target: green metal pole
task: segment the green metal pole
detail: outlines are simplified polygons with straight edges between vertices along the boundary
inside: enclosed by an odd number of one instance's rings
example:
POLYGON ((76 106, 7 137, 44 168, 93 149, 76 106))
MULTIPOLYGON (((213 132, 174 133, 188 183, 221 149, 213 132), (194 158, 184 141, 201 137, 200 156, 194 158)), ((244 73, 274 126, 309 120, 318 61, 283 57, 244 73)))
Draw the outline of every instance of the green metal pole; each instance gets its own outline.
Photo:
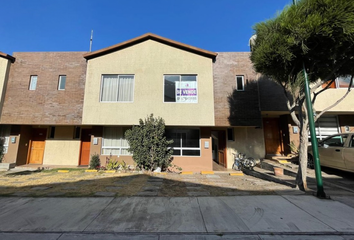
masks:
POLYGON ((306 71, 305 65, 303 62, 303 67, 305 82, 305 93, 308 116, 308 119, 310 131, 311 139, 313 154, 313 158, 314 162, 316 179, 317 185, 317 197, 323 198, 327 198, 323 188, 323 184, 322 180, 321 171, 320 161, 318 151, 318 146, 315 129, 314 118, 311 99, 310 91, 307 72, 306 71))

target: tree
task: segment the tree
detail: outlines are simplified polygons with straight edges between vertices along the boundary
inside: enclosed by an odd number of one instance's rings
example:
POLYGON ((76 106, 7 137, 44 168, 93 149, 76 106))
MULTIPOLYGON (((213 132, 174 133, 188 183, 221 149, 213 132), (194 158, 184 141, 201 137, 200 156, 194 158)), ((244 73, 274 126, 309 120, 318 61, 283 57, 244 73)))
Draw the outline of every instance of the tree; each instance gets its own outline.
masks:
POLYGON ((125 136, 130 146, 128 150, 129 152, 133 153, 133 160, 137 163, 137 167, 148 170, 153 170, 159 167, 162 169, 166 169, 170 164, 172 157, 173 149, 168 146, 173 143, 173 140, 167 140, 165 136, 165 124, 163 119, 159 117, 155 119, 152 114, 144 120, 140 119, 139 121, 139 125, 133 126, 131 130, 126 130, 125 136))
POLYGON ((275 18, 256 24, 254 28, 256 36, 252 48, 251 59, 257 72, 269 77, 282 86, 287 100, 287 106, 293 120, 300 130, 299 162, 300 161, 296 182, 300 189, 307 190, 306 172, 307 164, 308 131, 309 127, 307 109, 305 102, 303 68, 307 71, 311 85, 312 105, 315 103, 317 96, 323 92, 340 76, 351 76, 348 90, 341 99, 339 99, 321 112, 316 113, 315 121, 327 111, 334 107, 349 94, 353 82, 354 64, 354 1, 342 0, 303 0, 294 5, 288 6, 275 18), (327 85, 322 89, 318 88, 324 84, 327 85))

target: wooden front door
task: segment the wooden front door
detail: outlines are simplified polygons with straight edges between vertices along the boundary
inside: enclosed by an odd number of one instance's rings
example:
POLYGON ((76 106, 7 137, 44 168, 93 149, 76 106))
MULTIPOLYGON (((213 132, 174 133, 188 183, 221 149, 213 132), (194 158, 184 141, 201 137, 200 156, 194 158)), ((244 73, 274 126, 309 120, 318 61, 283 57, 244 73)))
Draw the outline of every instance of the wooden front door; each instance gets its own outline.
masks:
POLYGON ((267 118, 263 120, 264 133, 265 141, 266 154, 273 155, 280 155, 283 151, 282 152, 282 147, 280 139, 279 120, 278 118, 267 118))
POLYGON ((225 131, 218 131, 218 156, 219 164, 226 168, 227 167, 226 160, 226 135, 225 131))
POLYGON ((81 149, 80 156, 79 165, 89 165, 90 154, 91 136, 91 129, 82 129, 81 134, 81 149))
POLYGON ((42 164, 43 162, 43 158, 44 154, 45 144, 47 129, 43 128, 34 128, 32 131, 32 137, 30 149, 29 159, 28 163, 31 164, 42 164))

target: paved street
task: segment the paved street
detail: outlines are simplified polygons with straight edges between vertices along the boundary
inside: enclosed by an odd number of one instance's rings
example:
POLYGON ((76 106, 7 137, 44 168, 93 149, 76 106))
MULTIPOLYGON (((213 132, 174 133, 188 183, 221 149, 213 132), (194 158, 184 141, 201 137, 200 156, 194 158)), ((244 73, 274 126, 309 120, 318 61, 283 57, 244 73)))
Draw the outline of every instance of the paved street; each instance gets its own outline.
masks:
MULTIPOLYGON (((136 175, 123 176, 103 174, 90 174, 58 175, 63 177, 50 183, 40 184, 39 175, 7 177, 3 174, 0 192, 12 193, 0 198, 0 240, 35 239, 75 240, 120 239, 175 240, 179 239, 196 240, 239 239, 259 240, 276 239, 307 240, 324 239, 345 240, 354 239, 354 194, 352 189, 353 179, 344 173, 325 171, 324 176, 325 189, 331 199, 320 199, 291 187, 294 180, 290 173, 276 178, 266 167, 255 172, 257 176, 230 176, 226 174, 202 175, 178 175, 174 174, 154 176, 148 175, 136 175), (93 190, 88 197, 65 197, 54 193, 83 192, 85 188, 93 190), (24 185, 28 177, 33 184, 24 185), (14 196, 22 192, 28 196, 14 196), (129 193, 128 188, 134 188, 129 193), (29 193, 35 196, 30 198, 29 193)), ((309 186, 315 189, 312 173, 309 169, 309 186)), ((44 173, 43 177, 53 178, 57 173, 44 173)))
POLYGON ((69 198, 0 198, 0 239, 24 239, 21 237, 38 239, 38 234, 45 239, 103 239, 113 239, 117 236, 123 237, 118 239, 232 239, 234 235, 242 239, 271 239, 277 234, 277 239, 283 239, 284 234, 290 234, 296 239, 303 239, 302 234, 321 238, 307 238, 311 239, 325 239, 323 235, 330 235, 334 239, 352 239, 354 235, 354 208, 337 201, 320 199, 307 195, 263 195, 257 196, 201 197, 177 197, 173 198, 157 197, 131 197, 69 198), (124 238, 124 234, 131 234, 124 238), (300 234, 300 238, 295 237, 300 234))

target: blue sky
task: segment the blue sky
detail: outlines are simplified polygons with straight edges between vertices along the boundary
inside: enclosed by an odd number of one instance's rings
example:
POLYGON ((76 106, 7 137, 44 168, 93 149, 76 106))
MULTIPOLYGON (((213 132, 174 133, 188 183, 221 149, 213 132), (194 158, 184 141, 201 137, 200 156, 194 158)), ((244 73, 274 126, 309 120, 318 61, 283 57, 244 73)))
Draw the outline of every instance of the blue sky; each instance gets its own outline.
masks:
POLYGON ((92 51, 104 48, 128 40, 149 32, 177 41, 214 52, 241 51, 249 51, 248 41, 253 33, 252 26, 256 23, 272 18, 287 5, 292 3, 292 0, 0 0, 1 11, 0 30, 0 51, 10 54, 14 52, 33 51, 89 51, 90 30, 94 31, 92 51))

